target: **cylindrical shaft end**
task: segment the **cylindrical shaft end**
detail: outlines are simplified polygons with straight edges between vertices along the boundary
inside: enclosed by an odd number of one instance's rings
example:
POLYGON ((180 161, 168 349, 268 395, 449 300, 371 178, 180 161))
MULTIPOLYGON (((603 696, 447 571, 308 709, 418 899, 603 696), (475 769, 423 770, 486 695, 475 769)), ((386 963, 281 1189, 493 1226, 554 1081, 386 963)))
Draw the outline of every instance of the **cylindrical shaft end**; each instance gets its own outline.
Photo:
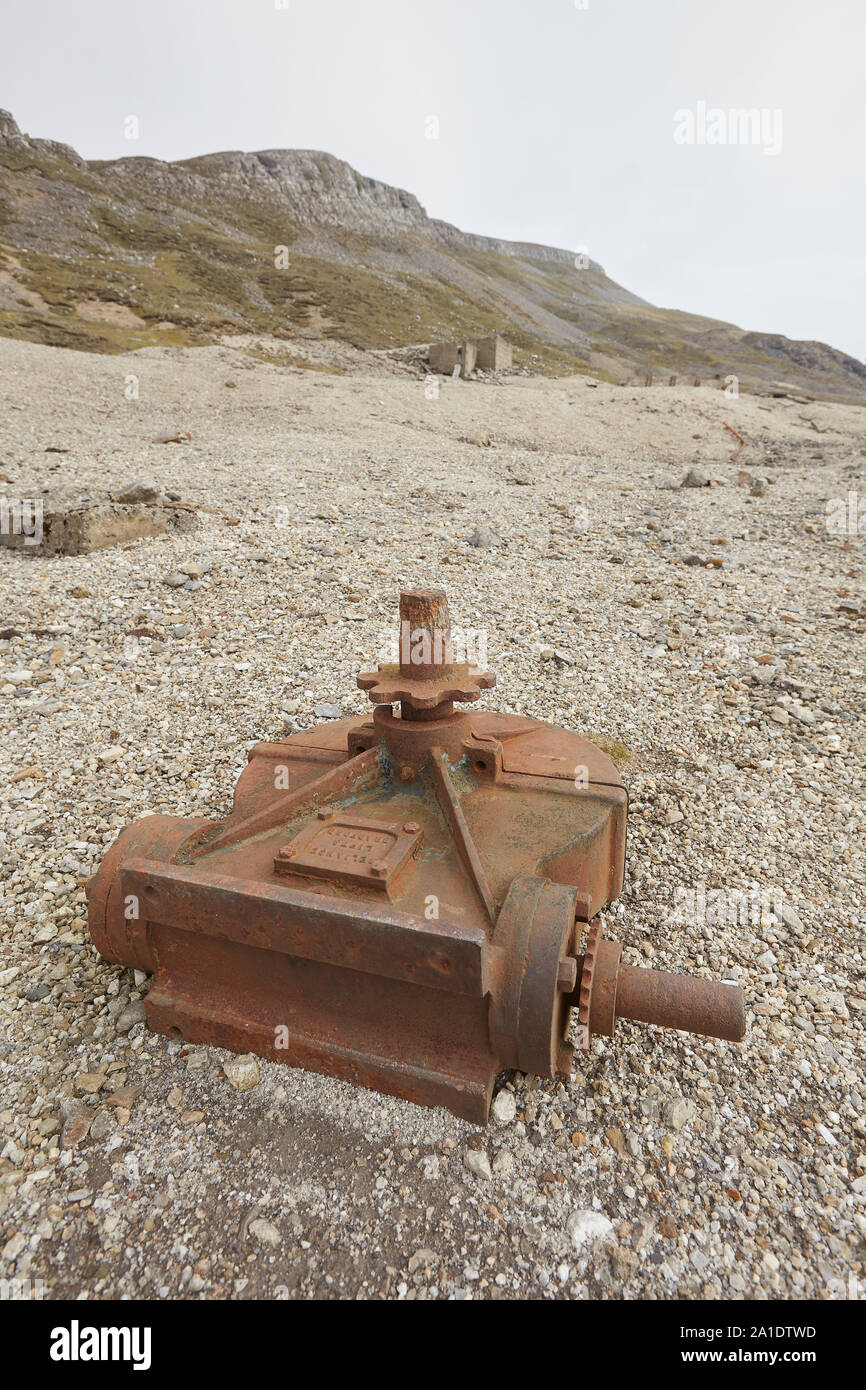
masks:
POLYGON ((744 993, 739 986, 670 973, 621 965, 618 976, 616 998, 616 1017, 685 1031, 735 1042, 742 1041, 746 1030, 744 993))
POLYGON ((410 679, 429 681, 437 679, 453 662, 450 616, 446 595, 443 590, 435 589, 404 590, 400 596, 400 624, 399 657, 401 674, 410 679))

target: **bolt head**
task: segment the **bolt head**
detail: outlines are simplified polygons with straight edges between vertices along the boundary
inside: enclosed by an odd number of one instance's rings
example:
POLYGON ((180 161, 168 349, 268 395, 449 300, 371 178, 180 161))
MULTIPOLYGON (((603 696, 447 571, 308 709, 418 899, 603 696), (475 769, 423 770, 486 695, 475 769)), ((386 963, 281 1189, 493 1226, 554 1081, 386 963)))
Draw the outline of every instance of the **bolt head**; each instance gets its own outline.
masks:
POLYGON ((564 957, 559 960, 557 976, 557 988, 560 992, 567 993, 573 992, 577 983, 577 961, 572 957, 564 957))

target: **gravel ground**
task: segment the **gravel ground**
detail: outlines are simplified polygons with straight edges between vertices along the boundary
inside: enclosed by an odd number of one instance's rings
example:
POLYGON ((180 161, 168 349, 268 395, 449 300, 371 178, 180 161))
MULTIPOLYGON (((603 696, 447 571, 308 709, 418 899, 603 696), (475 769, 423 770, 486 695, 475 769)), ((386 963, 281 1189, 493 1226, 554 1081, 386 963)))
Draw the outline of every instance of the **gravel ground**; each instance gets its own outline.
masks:
POLYGON ((250 342, 104 358, 0 339, 1 470, 9 496, 68 486, 94 491, 146 478, 199 507, 199 530, 72 558, 32 559, 0 551, 0 865, 2 869, 0 992, 0 1279, 43 1280, 45 1297, 852 1298, 866 1290, 866 1147, 864 1141, 863 535, 829 529, 827 506, 866 505, 866 410, 791 399, 730 398, 710 388, 628 388, 515 376, 497 383, 440 383, 438 399, 410 364, 319 345, 314 371, 268 364, 250 342), (626 892, 606 917, 628 960, 740 981, 747 993, 750 1032, 741 1047, 621 1024, 615 1042, 599 1041, 566 1085, 506 1074, 486 1132, 434 1112, 270 1063, 233 1069, 231 1053, 176 1044, 144 1029, 141 999, 148 981, 99 960, 87 936, 83 883, 120 827, 147 812, 224 815, 251 742, 313 723, 317 703, 362 712, 353 676, 380 654, 401 584, 446 586, 455 623, 485 630, 499 684, 484 705, 539 716, 616 743, 632 801, 626 892), (680 487, 689 467, 706 474, 712 486, 680 487), (186 444, 153 444, 156 434, 189 431, 186 444), (748 441, 736 462, 726 421, 748 441), (492 545, 467 543, 486 526, 492 545))

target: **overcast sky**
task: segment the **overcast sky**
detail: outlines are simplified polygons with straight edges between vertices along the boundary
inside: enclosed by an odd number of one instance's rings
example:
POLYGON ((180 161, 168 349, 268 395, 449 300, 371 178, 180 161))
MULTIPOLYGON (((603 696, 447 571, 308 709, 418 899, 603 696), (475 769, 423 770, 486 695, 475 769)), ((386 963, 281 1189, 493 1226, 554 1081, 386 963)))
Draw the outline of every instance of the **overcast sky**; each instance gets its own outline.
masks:
POLYGON ((64 140, 89 159, 141 153, 170 160, 218 150, 291 147, 329 150, 365 173, 413 191, 432 215, 487 235, 586 249, 614 279, 656 304, 708 314, 752 329, 823 341, 866 358, 866 98, 866 0, 478 0, 37 0, 4 0, 0 44, 0 99, 27 133, 64 140), (721 111, 761 110, 764 125, 748 143, 721 111), (124 121, 136 115, 141 138, 124 139, 124 121))

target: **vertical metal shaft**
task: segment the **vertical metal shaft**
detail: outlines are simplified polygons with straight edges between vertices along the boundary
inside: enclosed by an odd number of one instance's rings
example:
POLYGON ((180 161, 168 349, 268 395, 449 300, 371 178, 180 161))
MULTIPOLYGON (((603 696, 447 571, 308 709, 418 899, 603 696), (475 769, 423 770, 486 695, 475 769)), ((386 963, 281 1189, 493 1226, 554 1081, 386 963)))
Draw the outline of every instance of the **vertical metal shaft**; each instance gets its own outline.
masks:
POLYGON ((401 674, 415 680, 432 681, 438 679, 453 661, 450 617, 446 594, 440 589, 403 590, 400 596, 400 638, 399 657, 401 674))
MULTIPOLYGON (((450 617, 446 594, 438 589, 402 590, 400 597, 400 636, 399 653, 401 674, 411 680, 433 683, 443 678, 447 669, 453 662, 450 617)), ((407 701, 401 702, 401 719, 410 722, 426 722, 433 718, 441 718, 453 713, 453 702, 444 700, 434 707, 426 709, 413 708, 407 701)))

